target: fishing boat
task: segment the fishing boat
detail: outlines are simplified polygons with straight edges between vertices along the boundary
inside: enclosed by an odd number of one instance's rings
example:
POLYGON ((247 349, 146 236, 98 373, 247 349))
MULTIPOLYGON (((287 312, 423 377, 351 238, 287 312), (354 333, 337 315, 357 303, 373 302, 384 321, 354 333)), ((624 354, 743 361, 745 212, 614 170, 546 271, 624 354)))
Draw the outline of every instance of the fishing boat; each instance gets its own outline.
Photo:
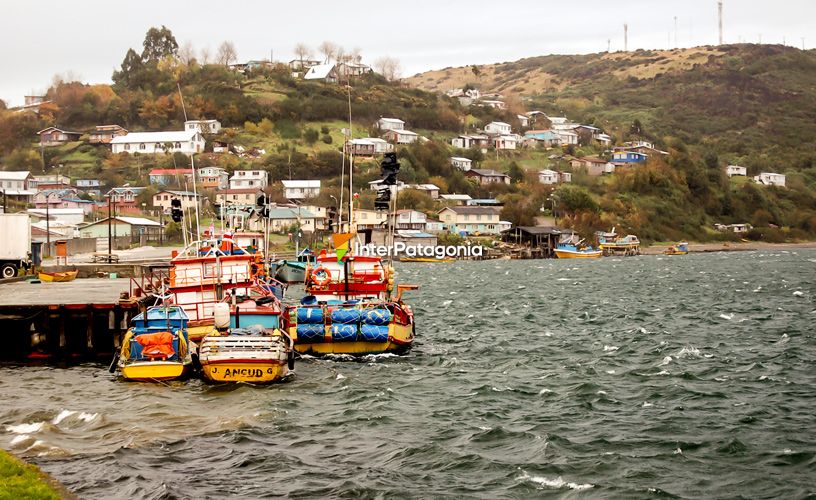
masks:
POLYGON ((615 255, 626 256, 631 256, 640 255, 640 242, 637 236, 630 234, 622 237, 617 234, 614 226, 611 231, 607 232, 599 231, 595 233, 598 245, 604 255, 609 256, 615 255))
POLYGON ((58 272, 39 272, 38 275, 39 280, 45 282, 68 282, 72 281, 76 278, 78 274, 78 270, 72 270, 74 271, 58 272))
POLYGON ((443 258, 422 257, 401 257, 400 260, 402 262, 427 263, 447 263, 454 262, 456 259, 447 257, 443 258))
POLYGON ((686 255, 689 253, 688 246, 688 242, 678 242, 677 244, 669 247, 664 251, 664 254, 669 255, 686 255))
POLYGON ((554 251, 558 259, 574 259, 581 258, 585 259, 590 258, 599 258, 603 255, 603 251, 599 249, 594 249, 591 247, 580 247, 574 244, 568 243, 558 243, 554 251))
POLYGON ((297 255, 296 260, 290 260, 282 259, 276 263, 275 279, 286 284, 293 283, 303 283, 305 279, 306 269, 310 264, 314 263, 314 255, 309 249, 305 249, 297 255))
POLYGON ((292 373, 294 366, 294 351, 293 340, 285 333, 278 329, 270 330, 261 325, 253 325, 243 328, 239 325, 241 320, 240 307, 234 311, 235 324, 230 326, 229 312, 224 303, 216 308, 215 330, 201 341, 198 353, 203 377, 210 382, 234 382, 269 383, 283 380, 292 373))
POLYGON ((138 381, 159 381, 174 380, 184 377, 189 371, 192 365, 189 342, 186 330, 188 319, 182 307, 162 305, 151 307, 133 318, 131 327, 125 335, 119 352, 111 365, 111 371, 116 366, 125 380, 138 381))

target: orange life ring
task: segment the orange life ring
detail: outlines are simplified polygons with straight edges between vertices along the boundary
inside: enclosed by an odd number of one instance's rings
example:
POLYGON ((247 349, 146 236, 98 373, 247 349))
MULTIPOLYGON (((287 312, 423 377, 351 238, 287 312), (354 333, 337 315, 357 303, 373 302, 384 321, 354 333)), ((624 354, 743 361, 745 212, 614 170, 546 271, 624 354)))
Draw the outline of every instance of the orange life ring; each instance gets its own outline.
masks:
POLYGON ((329 270, 324 266, 320 266, 314 270, 311 274, 311 279, 314 284, 321 287, 327 285, 331 280, 331 274, 329 270))

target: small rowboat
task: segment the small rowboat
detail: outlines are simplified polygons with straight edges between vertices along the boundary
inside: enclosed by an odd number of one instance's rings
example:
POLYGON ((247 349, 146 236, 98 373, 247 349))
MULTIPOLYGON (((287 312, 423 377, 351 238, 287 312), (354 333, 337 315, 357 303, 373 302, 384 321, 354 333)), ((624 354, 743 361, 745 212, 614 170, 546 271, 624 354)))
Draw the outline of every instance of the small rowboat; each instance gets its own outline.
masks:
POLYGON ((39 279, 44 282, 66 282, 73 281, 77 277, 78 271, 78 270, 63 272, 42 272, 38 273, 39 279))

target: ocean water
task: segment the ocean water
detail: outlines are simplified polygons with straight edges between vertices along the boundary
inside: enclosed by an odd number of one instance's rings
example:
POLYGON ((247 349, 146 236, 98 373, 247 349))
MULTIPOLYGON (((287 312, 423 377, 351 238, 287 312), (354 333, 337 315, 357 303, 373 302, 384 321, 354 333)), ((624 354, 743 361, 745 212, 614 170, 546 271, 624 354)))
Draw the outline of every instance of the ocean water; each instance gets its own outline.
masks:
POLYGON ((207 385, 199 381, 155 385, 117 382, 103 366, 89 364, 68 368, 0 367, 0 445, 34 461, 83 498, 325 497, 626 498, 805 498, 816 494, 816 250, 794 250, 588 260, 496 261, 398 265, 398 280, 423 286, 408 297, 416 312, 418 340, 406 356, 370 356, 361 360, 309 359, 298 361, 293 381, 268 387, 207 385))

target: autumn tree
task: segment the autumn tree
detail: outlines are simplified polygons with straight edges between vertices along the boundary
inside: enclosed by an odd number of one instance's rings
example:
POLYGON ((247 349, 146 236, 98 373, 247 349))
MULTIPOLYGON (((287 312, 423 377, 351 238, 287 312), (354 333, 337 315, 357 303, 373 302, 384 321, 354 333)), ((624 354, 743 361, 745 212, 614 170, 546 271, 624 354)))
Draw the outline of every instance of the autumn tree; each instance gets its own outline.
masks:
POLYGON ((308 46, 303 43, 298 43, 294 48, 294 52, 296 56, 300 62, 300 68, 303 69, 304 64, 304 60, 311 58, 313 55, 312 50, 308 46))
POLYGON ((176 57, 178 52, 178 43, 170 30, 163 25, 160 29, 153 27, 149 29, 145 37, 143 44, 142 60, 146 62, 158 61, 166 57, 176 57))
POLYGON ((325 64, 328 64, 337 53, 338 47, 335 43, 328 41, 322 42, 318 48, 319 52, 323 55, 325 64))
POLYGON ((227 66, 233 62, 237 59, 237 53, 236 49, 234 45, 231 41, 224 41, 219 47, 217 53, 216 59, 218 63, 222 65, 227 66))
POLYGON ((388 80, 393 81, 399 79, 401 70, 400 64, 398 60, 389 56, 379 58, 375 61, 374 66, 375 70, 388 80))

